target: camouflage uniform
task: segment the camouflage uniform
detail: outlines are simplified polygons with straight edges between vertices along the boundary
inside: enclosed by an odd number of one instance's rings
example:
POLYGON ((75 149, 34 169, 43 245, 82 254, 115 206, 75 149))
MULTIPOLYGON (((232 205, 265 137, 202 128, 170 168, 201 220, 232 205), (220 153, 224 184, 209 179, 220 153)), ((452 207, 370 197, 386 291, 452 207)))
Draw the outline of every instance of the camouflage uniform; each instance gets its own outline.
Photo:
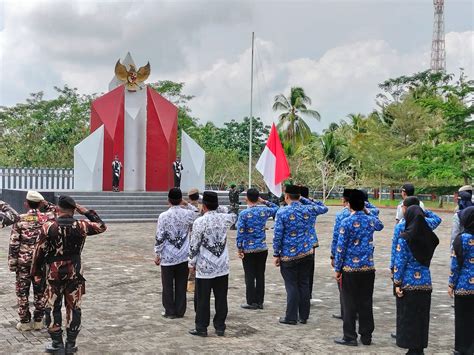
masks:
MULTIPOLYGON (((244 190, 243 186, 239 186, 238 188, 234 187, 229 190, 229 192, 230 210, 229 208, 230 213, 239 214, 240 204, 240 193, 244 190)), ((235 224, 231 226, 230 230, 235 230, 235 224)))
MULTIPOLYGON (((74 333, 74 340, 78 333, 81 322, 81 299, 85 291, 85 280, 82 275, 81 253, 87 236, 105 232, 106 226, 94 210, 90 210, 84 214, 90 220, 77 220, 72 217, 59 217, 54 221, 46 222, 43 227, 43 233, 34 252, 31 274, 35 276, 41 276, 41 269, 46 263, 47 267, 47 287, 46 291, 48 308, 52 309, 52 319, 46 319, 46 323, 50 324, 49 328, 62 328, 62 317, 61 310, 63 297, 66 305, 66 327, 68 332, 74 333)), ((50 317, 47 312, 46 317, 50 317)))
POLYGON ((18 221, 19 217, 18 213, 8 204, 0 199, 0 228, 11 225, 18 221))
MULTIPOLYGON (((32 256, 39 237, 42 232, 42 227, 50 218, 54 218, 54 215, 50 216, 41 212, 37 209, 31 209, 25 214, 21 214, 18 222, 13 225, 11 233, 9 249, 8 262, 10 271, 16 272, 16 293, 18 301, 18 312, 21 323, 30 323, 31 319, 31 314, 29 308, 29 303, 28 299, 32 280, 31 274, 32 256)), ((34 303, 35 309, 33 317, 35 322, 41 322, 44 314, 45 299, 44 295, 45 287, 44 279, 39 284, 33 282, 34 303)))

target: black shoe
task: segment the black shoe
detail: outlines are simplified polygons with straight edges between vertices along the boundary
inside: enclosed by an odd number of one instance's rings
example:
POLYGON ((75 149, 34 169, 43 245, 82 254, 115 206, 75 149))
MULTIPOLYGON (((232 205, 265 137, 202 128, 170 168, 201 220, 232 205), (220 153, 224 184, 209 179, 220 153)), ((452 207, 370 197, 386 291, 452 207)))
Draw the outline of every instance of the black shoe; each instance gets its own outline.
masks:
POLYGON ((372 340, 371 338, 367 338, 361 337, 361 342, 363 345, 367 345, 367 346, 372 344, 372 340))
POLYGON ((257 305, 255 304, 250 304, 244 303, 246 304, 241 304, 240 307, 244 309, 252 310, 256 310, 257 309, 257 305))
POLYGON ((341 339, 336 339, 335 338, 334 343, 341 345, 350 346, 358 346, 358 344, 357 340, 347 340, 343 338, 341 339))
POLYGON ((299 322, 301 324, 307 324, 307 319, 300 319, 299 322))
POLYGON ((225 330, 217 330, 217 328, 215 332, 217 336, 224 336, 225 334, 225 330))
POLYGON ((60 354, 64 354, 65 350, 62 336, 63 332, 62 330, 60 330, 53 332, 49 332, 49 334, 52 340, 52 342, 46 345, 45 350, 46 353, 60 354))
POLYGON ((343 319, 342 315, 340 315, 332 314, 332 318, 338 319, 342 320, 343 319))
POLYGON ((292 320, 288 320, 284 317, 280 317, 279 319, 279 323, 284 324, 292 325, 296 325, 297 323, 297 322, 292 320))
POLYGON ((257 308, 261 310, 263 310, 264 306, 263 308, 263 304, 257 304, 257 308))
POLYGON ((392 333, 390 334, 391 338, 396 339, 397 337, 396 333, 392 333))
POLYGON ((65 353, 68 354, 73 354, 77 352, 78 351, 78 347, 76 345, 76 339, 79 333, 79 331, 72 331, 68 329, 66 330, 67 334, 66 342, 65 347, 65 353))
POLYGON ((176 315, 167 314, 166 312, 162 312, 161 315, 165 318, 171 319, 175 319, 176 317, 176 315))
POLYGON ((193 330, 189 330, 189 334, 202 337, 207 337, 208 334, 207 331, 208 330, 202 331, 195 329, 191 329, 193 330))

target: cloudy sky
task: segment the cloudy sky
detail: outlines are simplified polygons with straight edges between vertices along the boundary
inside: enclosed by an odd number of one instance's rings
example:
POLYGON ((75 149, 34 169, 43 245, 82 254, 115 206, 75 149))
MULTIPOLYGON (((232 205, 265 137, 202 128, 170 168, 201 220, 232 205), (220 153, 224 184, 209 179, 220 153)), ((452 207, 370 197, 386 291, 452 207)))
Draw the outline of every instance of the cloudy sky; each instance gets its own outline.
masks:
MULTIPOLYGON (((270 0, 236 1, 232 0, 118 1, 33 1, 9 0, 0 3, 0 70, 1 76, 0 105, 11 105, 24 100, 30 92, 43 91, 50 97, 53 86, 71 85, 84 93, 105 92, 112 77, 115 61, 130 51, 138 67, 150 61, 152 69, 149 81, 168 79, 186 82, 186 93, 196 96, 190 104, 193 114, 204 122, 209 120, 219 124, 231 119, 240 120, 249 113, 251 31, 256 33, 254 113, 270 123, 278 116, 270 110, 275 94, 289 92, 290 86, 302 86, 313 101, 313 108, 321 112, 322 120, 311 125, 318 132, 333 121, 338 121, 350 113, 367 113, 375 107, 374 98, 378 91, 377 84, 388 78, 429 68, 433 17, 432 0, 336 0, 326 1, 270 0)), ((445 10, 447 65, 448 71, 457 73, 461 66, 470 77, 474 77, 474 2, 470 0, 446 0, 445 10)))

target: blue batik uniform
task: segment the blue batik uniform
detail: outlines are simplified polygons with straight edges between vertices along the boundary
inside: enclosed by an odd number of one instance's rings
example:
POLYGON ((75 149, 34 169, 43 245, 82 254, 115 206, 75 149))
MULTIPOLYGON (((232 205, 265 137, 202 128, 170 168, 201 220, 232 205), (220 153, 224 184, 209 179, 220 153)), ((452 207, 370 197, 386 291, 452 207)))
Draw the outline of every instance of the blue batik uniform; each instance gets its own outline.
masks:
POLYGON ((453 250, 451 258, 451 273, 449 279, 449 284, 454 290, 455 295, 459 296, 470 295, 474 295, 474 234, 464 233, 460 235, 463 253, 463 264, 459 266, 458 260, 453 250))
POLYGON ((299 201, 292 202, 290 205, 280 208, 276 214, 273 243, 274 255, 280 257, 282 261, 288 261, 302 258, 313 253, 313 240, 311 234, 311 227, 309 221, 310 219, 327 212, 327 207, 302 197, 299 201))
MULTIPOLYGON (((311 235, 311 242, 313 246, 313 248, 319 247, 319 243, 317 235, 315 226, 317 218, 317 215, 311 215, 310 219, 309 219, 311 227, 310 233, 311 235)), ((328 212, 328 207, 324 205, 324 203, 320 201, 312 201, 315 203, 320 206, 321 206, 321 211, 323 211, 319 214, 324 214, 328 212)))
POLYGON ((236 240, 237 248, 245 253, 254 253, 267 250, 265 228, 268 218, 274 217, 279 208, 276 204, 266 201, 264 206, 252 206, 240 212, 237 224, 237 236, 236 240))
POLYGON ((353 272, 370 271, 375 270, 374 266, 373 253, 374 249, 373 242, 373 235, 374 231, 381 231, 384 227, 381 221, 375 216, 365 214, 363 211, 356 211, 348 217, 342 220, 337 241, 335 257, 335 272, 353 272))
MULTIPOLYGON (((393 270, 396 254, 396 249, 398 240, 402 232, 406 231, 405 230, 406 223, 404 218, 402 218, 399 223, 395 225, 394 233, 392 239, 391 253, 390 270, 394 271, 393 270)), ((435 230, 439 226, 441 222, 441 218, 431 211, 425 209, 425 220, 430 229, 435 230)))
POLYGON ((393 278, 395 286, 401 287, 401 289, 410 291, 417 290, 429 291, 432 289, 431 278, 429 267, 421 265, 414 257, 409 247, 407 242, 404 238, 400 237, 397 242, 395 258, 393 270, 394 272, 393 278))
POLYGON ((333 235, 331 246, 331 259, 334 259, 336 251, 337 244, 339 233, 341 223, 345 218, 349 217, 351 213, 349 208, 345 207, 340 211, 336 213, 335 222, 334 224, 333 235))

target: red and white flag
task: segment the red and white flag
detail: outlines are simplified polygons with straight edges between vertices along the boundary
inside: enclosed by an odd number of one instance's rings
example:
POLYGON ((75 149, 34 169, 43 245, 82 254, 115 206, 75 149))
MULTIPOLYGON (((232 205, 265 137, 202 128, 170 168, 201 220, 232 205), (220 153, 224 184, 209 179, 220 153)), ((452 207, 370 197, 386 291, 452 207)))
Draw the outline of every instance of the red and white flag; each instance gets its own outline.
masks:
POLYGON ((271 192, 276 196, 280 196, 282 192, 281 183, 290 176, 290 171, 286 156, 283 149, 275 124, 273 124, 270 133, 267 143, 256 165, 256 169, 262 174, 265 182, 271 192))

